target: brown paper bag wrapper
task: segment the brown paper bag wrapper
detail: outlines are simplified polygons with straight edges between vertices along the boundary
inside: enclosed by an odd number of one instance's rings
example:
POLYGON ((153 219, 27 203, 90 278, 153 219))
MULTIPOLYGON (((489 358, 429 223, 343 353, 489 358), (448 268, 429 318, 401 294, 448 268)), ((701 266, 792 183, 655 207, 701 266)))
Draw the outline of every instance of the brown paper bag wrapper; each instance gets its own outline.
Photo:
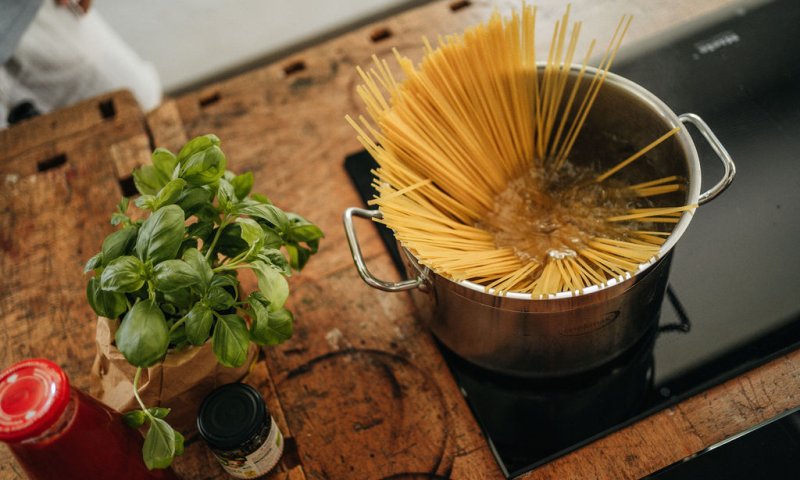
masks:
MULTIPOLYGON (((147 407, 161 406, 171 408, 171 412, 166 419, 174 428, 186 436, 196 433, 195 419, 202 400, 215 388, 224 384, 242 381, 257 360, 258 346, 251 344, 246 362, 239 368, 230 368, 219 365, 209 342, 201 346, 193 346, 177 351, 170 351, 161 363, 143 370, 139 384, 139 394, 147 407)), ((120 321, 100 317, 97 322, 96 339, 97 350, 90 377, 90 394, 105 404, 123 413, 140 408, 133 394, 133 379, 137 368, 128 363, 121 352, 114 345, 114 335, 120 321)))

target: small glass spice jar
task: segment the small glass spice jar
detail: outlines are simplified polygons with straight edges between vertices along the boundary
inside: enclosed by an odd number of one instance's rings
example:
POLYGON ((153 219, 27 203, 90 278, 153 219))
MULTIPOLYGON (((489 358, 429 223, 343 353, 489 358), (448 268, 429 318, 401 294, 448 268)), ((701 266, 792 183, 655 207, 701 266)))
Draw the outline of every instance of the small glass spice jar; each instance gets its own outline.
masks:
POLYGON ((71 387, 65 373, 57 364, 45 359, 28 359, 13 365, 0 373, 0 441, 6 443, 30 480, 50 480, 121 479, 134 480, 157 479, 178 480, 172 469, 149 471, 142 460, 143 439, 139 432, 126 426, 120 414, 91 397, 71 387))
POLYGON ((278 462, 283 451, 283 436, 269 413, 259 392, 249 385, 241 383, 233 383, 217 388, 204 399, 197 417, 197 427, 200 434, 228 474, 236 478, 249 479, 259 477, 269 472, 278 462))

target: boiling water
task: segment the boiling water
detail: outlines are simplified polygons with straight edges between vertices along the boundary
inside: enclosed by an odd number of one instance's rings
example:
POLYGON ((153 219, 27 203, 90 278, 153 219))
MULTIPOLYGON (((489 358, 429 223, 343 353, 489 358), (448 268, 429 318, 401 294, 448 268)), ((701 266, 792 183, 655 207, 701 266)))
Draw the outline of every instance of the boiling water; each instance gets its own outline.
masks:
POLYGON ((532 166, 525 174, 510 182, 505 189, 495 197, 493 208, 477 226, 493 234, 497 247, 510 247, 525 262, 532 260, 543 264, 547 256, 556 257, 574 255, 596 236, 619 240, 626 240, 636 225, 630 222, 607 222, 606 218, 627 213, 630 209, 641 205, 641 200, 624 184, 607 179, 601 185, 593 181, 601 173, 585 166, 576 166, 566 162, 563 167, 554 172, 537 165, 532 166))

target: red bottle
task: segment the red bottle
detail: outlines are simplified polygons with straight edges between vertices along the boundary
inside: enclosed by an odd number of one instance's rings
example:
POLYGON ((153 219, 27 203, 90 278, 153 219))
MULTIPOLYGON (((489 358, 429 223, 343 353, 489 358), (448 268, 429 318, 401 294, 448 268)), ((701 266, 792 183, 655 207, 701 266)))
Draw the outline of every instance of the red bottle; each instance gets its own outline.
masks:
POLYGON ((58 365, 46 359, 30 359, 17 363, 0 373, 0 441, 6 443, 31 480, 68 479, 157 479, 178 480, 172 470, 148 470, 142 459, 143 439, 138 432, 124 425, 120 414, 91 397, 71 387, 65 373, 58 365))

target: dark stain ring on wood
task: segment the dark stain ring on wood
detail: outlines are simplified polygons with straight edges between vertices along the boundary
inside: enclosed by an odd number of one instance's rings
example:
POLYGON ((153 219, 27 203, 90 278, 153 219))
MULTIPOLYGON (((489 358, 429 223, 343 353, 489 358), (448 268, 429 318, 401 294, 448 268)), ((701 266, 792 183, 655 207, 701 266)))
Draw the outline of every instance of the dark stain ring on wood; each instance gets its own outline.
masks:
POLYGON ((390 365, 382 361, 379 361, 378 364, 381 368, 385 376, 388 380, 391 386, 393 398, 397 399, 402 398, 403 395, 402 388, 390 365))
MULTIPOLYGON (((401 473, 383 472, 377 476, 367 475, 372 478, 380 478, 390 474, 389 478, 448 478, 454 459, 447 402, 439 386, 429 372, 405 357, 394 353, 376 349, 347 348, 322 354, 288 371, 282 379, 276 379, 280 391, 299 393, 281 398, 282 404, 295 406, 286 410, 291 434, 300 437, 309 434, 331 441, 364 442, 368 445, 385 445, 392 452, 393 464, 401 473), (316 381, 330 377, 329 367, 346 379, 356 376, 362 377, 356 384, 370 384, 370 389, 363 391, 350 391, 347 381, 324 385, 316 381), (333 415, 342 416, 352 422, 352 432, 348 429, 342 430, 345 425, 335 421, 333 415), (287 388, 284 383, 293 381, 309 382, 301 388, 287 388), (427 439, 425 448, 417 443, 423 439, 418 435, 424 431, 427 439), (420 395, 427 396, 424 407, 419 403, 420 395), (331 395, 322 396, 316 393, 319 388, 331 395), (416 390, 419 395, 412 395, 406 391, 416 390), (369 436, 355 438, 352 433, 369 436), (359 361, 351 363, 348 358, 359 361)), ((337 459, 316 458, 320 472, 333 476, 343 463, 337 459)), ((382 467, 376 464, 371 474, 378 474, 382 467)), ((306 466, 312 470, 316 467, 306 466)))
POLYGON ((330 352, 320 355, 293 369, 287 373, 286 379, 290 379, 303 374, 307 373, 317 364, 332 358, 349 355, 368 354, 385 356, 410 366, 414 366, 408 359, 390 352, 374 349, 367 349, 349 348, 330 352))

